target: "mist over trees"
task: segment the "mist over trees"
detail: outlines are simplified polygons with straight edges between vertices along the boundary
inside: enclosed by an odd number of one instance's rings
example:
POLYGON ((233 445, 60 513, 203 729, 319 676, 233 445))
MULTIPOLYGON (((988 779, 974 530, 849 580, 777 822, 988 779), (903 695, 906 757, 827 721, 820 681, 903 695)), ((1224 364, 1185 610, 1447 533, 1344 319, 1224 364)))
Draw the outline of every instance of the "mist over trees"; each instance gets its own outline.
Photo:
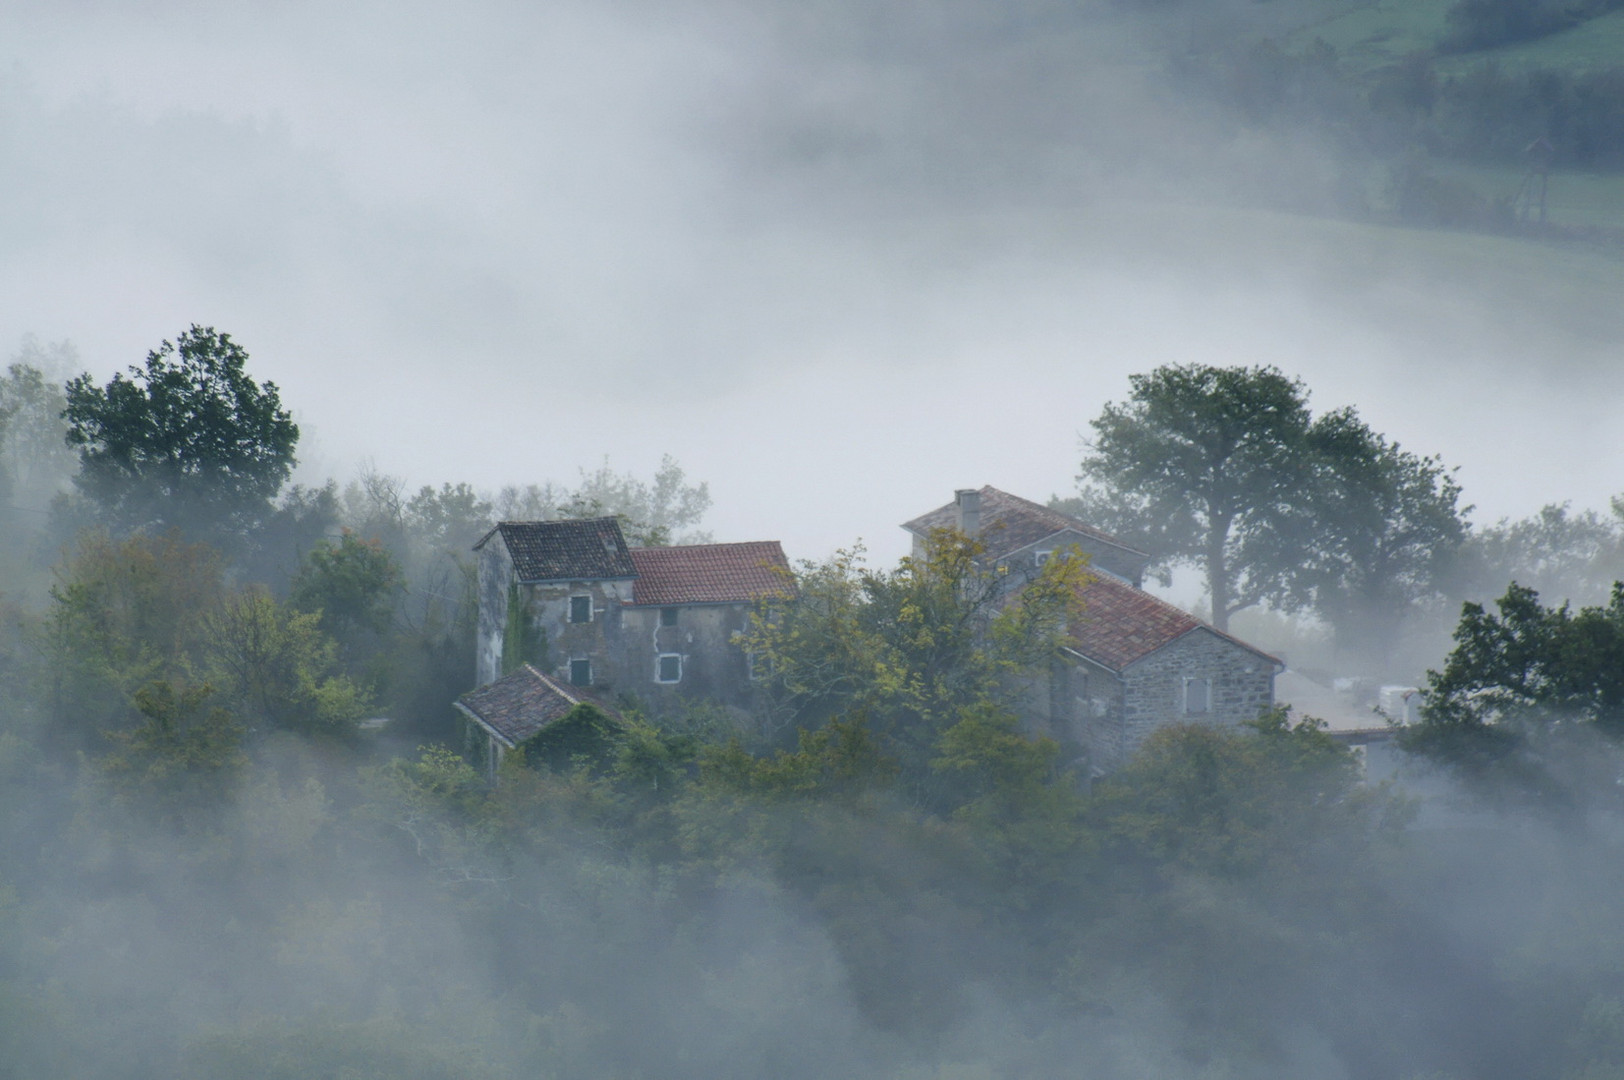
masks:
MULTIPOLYGON (((620 720, 583 705, 579 739, 510 752, 492 784, 463 755, 449 705, 473 677, 467 547, 498 517, 620 514, 645 544, 695 535, 710 496, 668 457, 650 481, 603 466, 577 480, 485 493, 461 482, 411 488, 375 470, 310 488, 253 480, 251 528, 238 498, 199 499, 183 531, 97 499, 39 602, 8 599, 0 629, 0 1076, 509 1078, 543 1076, 1009 1078, 1073 1073, 1112 1077, 1596 1077, 1624 1068, 1615 925, 1624 888, 1616 848, 1621 604, 1551 607, 1514 585, 1494 613, 1469 605, 1435 676, 1403 786, 1371 782, 1354 751, 1283 706, 1240 728, 1168 726, 1117 773, 1087 777, 1061 744, 1020 729, 1009 677, 1053 657, 1091 569, 1063 552, 1041 564, 1013 600, 974 538, 946 529, 895 567, 868 567, 856 550, 798 567, 788 594, 765 604, 747 642, 769 704, 747 723, 701 703, 657 723, 625 699, 620 720)), ((1529 570, 1588 589, 1618 558, 1619 518, 1553 506, 1531 519, 1469 530, 1447 467, 1399 447, 1347 409, 1312 415, 1305 386, 1272 369, 1188 367, 1151 372, 1102 417, 1086 498, 1103 513, 1114 483, 1143 542, 1177 536, 1166 561, 1213 551, 1211 521, 1233 510, 1223 566, 1265 602, 1308 605, 1360 650, 1470 580, 1529 570), (1264 494, 1263 518, 1228 483, 1264 494)), ((20 366, 16 416, 53 399, 42 369, 20 366)), ((94 381, 78 378, 80 400, 101 404, 94 381)), ((190 391, 217 385, 202 366, 190 391)))

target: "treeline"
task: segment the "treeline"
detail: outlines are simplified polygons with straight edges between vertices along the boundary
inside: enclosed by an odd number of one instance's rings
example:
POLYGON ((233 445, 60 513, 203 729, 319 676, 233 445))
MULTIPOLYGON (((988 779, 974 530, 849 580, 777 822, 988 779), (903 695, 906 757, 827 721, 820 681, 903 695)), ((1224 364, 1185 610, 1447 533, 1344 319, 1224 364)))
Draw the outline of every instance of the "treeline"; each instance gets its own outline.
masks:
MULTIPOLYGON (((224 335, 197 327, 119 380, 67 382, 61 399, 78 466, 47 522, 85 522, 37 604, 11 600, 0 646, 0 1077, 180 1078, 857 1077, 1328 1077, 1590 1078, 1624 1071, 1624 964, 1617 692, 1610 650, 1624 645, 1624 606, 1561 614, 1515 592, 1499 618, 1468 610, 1416 748, 1446 765, 1404 791, 1365 782, 1358 758, 1310 721, 1272 710, 1244 728, 1166 727, 1119 773, 1089 778, 1054 740, 1030 737, 1017 723, 1018 674, 1051 657, 1075 611, 1080 561, 1053 557, 1012 603, 972 537, 943 533, 924 555, 875 569, 850 552, 797 571, 798 602, 768 608, 749 639, 771 704, 753 723, 701 704, 655 723, 627 699, 621 721, 587 705, 558 723, 582 735, 508 754, 493 785, 458 753, 447 704, 471 676, 464 545, 492 517, 619 511, 648 543, 692 530, 708 499, 669 462, 652 484, 602 470, 569 489, 407 488, 375 474, 310 489, 285 486, 296 436, 272 386, 248 377, 245 353, 224 335), (197 440, 183 417, 229 417, 197 440)), ((1506 550, 1552 550, 1551 573, 1602 573, 1619 534, 1608 518, 1558 511, 1500 531, 1506 550)), ((1344 411, 1312 444, 1421 478, 1453 508, 1437 462, 1404 454, 1344 411)), ((1261 374, 1287 402, 1302 388, 1272 373, 1236 369, 1236 392, 1261 374)), ((1315 433, 1305 407, 1275 434, 1315 433)))

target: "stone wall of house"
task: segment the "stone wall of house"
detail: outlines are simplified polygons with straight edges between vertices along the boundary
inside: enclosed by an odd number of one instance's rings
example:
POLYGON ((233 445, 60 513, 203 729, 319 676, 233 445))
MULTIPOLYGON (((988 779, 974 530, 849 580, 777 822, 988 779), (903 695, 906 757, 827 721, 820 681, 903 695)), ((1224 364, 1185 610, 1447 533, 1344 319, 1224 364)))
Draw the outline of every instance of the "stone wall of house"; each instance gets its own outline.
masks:
POLYGON ((1115 762, 1121 758, 1123 699, 1123 684, 1107 670, 1079 660, 1070 659, 1053 662, 1046 671, 1025 676, 1022 681, 1023 713, 1029 735, 1047 736, 1059 742, 1068 762, 1091 765, 1101 760, 1115 762))
POLYGON ((491 535, 478 552, 477 575, 478 609, 476 641, 476 687, 487 685, 502 676, 501 665, 508 614, 509 594, 514 578, 513 563, 499 530, 491 535))
POLYGON ((749 657, 735 639, 748 628, 753 609, 751 604, 697 604, 675 606, 676 625, 661 626, 661 608, 649 606, 626 607, 621 614, 622 643, 616 689, 636 693, 657 716, 691 701, 708 701, 733 708, 750 708, 755 688, 750 677, 749 657), (659 681, 661 655, 680 657, 680 679, 674 683, 659 681))
POLYGON ((1173 723, 1203 723, 1231 726, 1253 719, 1273 704, 1274 664, 1257 654, 1205 628, 1192 631, 1128 666, 1122 674, 1123 694, 1120 744, 1117 758, 1105 767, 1113 767, 1132 754, 1155 729, 1173 723), (1191 711, 1187 703, 1191 680, 1206 680, 1206 711, 1191 711))
POLYGON ((621 612, 632 596, 631 578, 580 582, 549 582, 521 586, 534 649, 527 661, 567 686, 573 684, 572 661, 585 660, 591 663, 591 686, 605 692, 622 688, 615 684, 621 672, 623 628, 621 612), (572 597, 590 597, 593 609, 589 622, 571 622, 572 597))
POLYGON ((1074 546, 1088 557, 1090 566, 1100 568, 1137 586, 1142 584, 1145 560, 1138 556, 1131 555, 1113 546, 1103 544, 1095 538, 1073 530, 1065 530, 1034 544, 1011 553, 1003 560, 1018 577, 1029 577, 1038 571, 1040 554, 1063 551, 1074 546))

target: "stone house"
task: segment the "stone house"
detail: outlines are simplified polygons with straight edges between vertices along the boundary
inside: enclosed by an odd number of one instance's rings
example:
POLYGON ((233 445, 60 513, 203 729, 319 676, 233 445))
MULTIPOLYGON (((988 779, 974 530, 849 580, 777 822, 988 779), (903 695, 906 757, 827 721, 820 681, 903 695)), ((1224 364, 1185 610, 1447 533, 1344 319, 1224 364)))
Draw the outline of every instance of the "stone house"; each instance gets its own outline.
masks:
POLYGON ((750 710, 757 691, 749 657, 738 641, 759 601, 791 587, 788 563, 777 541, 629 549, 616 518, 499 523, 476 544, 479 605, 476 662, 476 685, 487 686, 525 662, 557 684, 601 695, 632 694, 656 716, 689 701, 707 701, 729 709, 750 710))
POLYGON ((1050 554, 1075 546, 1089 557, 1093 580, 1082 588, 1083 612, 1072 625, 1060 660, 1026 680, 1026 719, 1030 727, 1078 749, 1096 774, 1121 765, 1154 729, 1171 723, 1240 724, 1274 704, 1274 678, 1285 666, 1277 659, 1145 591, 1140 586, 1149 557, 1101 531, 1058 512, 991 487, 957 491, 954 502, 904 524, 921 552, 932 530, 953 527, 982 540, 986 559, 1008 575, 1011 589, 1019 589, 1050 554))
POLYGON ((529 664, 521 664, 501 678, 461 696, 454 705, 466 721, 465 749, 481 764, 488 778, 494 778, 506 754, 535 740, 537 736, 565 719, 577 706, 587 703, 595 705, 611 720, 621 721, 620 714, 610 703, 578 687, 570 687, 542 673, 529 664))

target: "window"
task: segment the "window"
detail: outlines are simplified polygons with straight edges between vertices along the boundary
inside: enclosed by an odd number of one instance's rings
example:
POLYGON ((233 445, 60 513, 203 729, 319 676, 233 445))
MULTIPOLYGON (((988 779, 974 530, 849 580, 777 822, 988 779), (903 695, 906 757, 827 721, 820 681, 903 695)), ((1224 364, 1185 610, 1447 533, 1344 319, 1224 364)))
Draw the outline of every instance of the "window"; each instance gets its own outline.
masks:
POLYGON ((660 683, 675 683, 680 682, 682 675, 682 654, 670 653, 658 655, 657 664, 656 681, 660 683))
POLYGON ((1040 550, 1035 553, 1035 566, 1042 567, 1053 555, 1053 550, 1040 550))
POLYGON ((588 623, 592 621, 593 615, 593 603, 591 595, 577 595, 570 597, 570 607, 569 622, 574 623, 588 623))
POLYGON ((592 682, 592 669, 590 659, 571 659, 570 664, 570 680, 572 685, 581 686, 590 686, 592 682))
POLYGON ((1185 714, 1208 714, 1211 710, 1210 680, 1205 678, 1188 678, 1184 679, 1185 714))
POLYGON ((676 627, 678 620, 678 609, 674 607, 665 607, 660 610, 660 627, 676 627))

